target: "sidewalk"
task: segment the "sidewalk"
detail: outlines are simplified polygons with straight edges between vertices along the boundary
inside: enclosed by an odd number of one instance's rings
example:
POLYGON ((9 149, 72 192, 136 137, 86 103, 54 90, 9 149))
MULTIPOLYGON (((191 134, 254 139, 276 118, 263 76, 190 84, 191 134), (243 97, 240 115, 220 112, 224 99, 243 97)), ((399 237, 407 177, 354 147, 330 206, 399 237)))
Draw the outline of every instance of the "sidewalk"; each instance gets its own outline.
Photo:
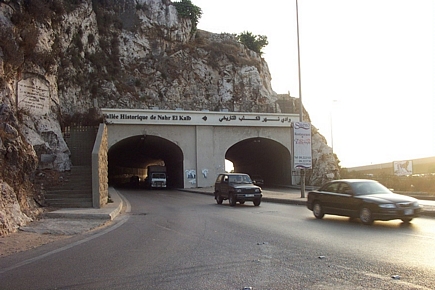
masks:
POLYGON ((113 202, 109 203, 101 208, 65 208, 45 213, 42 219, 30 223, 24 227, 20 227, 20 231, 42 234, 63 235, 72 235, 84 233, 102 226, 116 218, 123 208, 124 203, 117 191, 113 188, 109 188, 109 193, 110 197, 113 202))

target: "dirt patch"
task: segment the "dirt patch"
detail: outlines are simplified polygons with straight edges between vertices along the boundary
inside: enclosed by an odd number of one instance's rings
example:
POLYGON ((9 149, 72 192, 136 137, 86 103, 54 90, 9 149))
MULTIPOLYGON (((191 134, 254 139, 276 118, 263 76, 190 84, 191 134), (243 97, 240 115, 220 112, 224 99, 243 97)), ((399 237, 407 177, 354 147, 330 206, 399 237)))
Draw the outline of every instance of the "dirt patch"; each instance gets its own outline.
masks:
POLYGON ((21 227, 19 231, 6 236, 0 237, 0 257, 7 256, 16 253, 33 249, 46 244, 65 239, 78 235, 101 229, 111 224, 111 221, 94 219, 71 219, 59 218, 53 219, 44 219, 32 222, 25 227, 21 227))
POLYGON ((31 232, 18 231, 20 232, 13 233, 7 236, 0 237, 0 257, 7 256, 16 253, 25 251, 56 241, 68 238, 71 236, 61 235, 42 234, 31 232))

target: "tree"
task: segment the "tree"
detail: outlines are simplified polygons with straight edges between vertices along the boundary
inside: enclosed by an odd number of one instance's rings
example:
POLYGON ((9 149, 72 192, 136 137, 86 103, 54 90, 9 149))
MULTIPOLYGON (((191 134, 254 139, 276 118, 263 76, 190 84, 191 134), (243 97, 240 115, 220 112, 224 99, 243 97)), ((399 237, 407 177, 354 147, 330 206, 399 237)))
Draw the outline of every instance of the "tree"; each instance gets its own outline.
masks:
POLYGON ((245 45, 250 49, 262 55, 262 51, 261 51, 264 47, 268 45, 268 43, 267 36, 261 35, 254 35, 250 32, 246 31, 236 36, 239 41, 245 45))
POLYGON ((191 31, 192 33, 196 31, 198 22, 202 15, 202 11, 201 8, 195 5, 189 0, 181 0, 181 2, 172 2, 175 7, 180 17, 190 19, 192 24, 192 29, 191 31))

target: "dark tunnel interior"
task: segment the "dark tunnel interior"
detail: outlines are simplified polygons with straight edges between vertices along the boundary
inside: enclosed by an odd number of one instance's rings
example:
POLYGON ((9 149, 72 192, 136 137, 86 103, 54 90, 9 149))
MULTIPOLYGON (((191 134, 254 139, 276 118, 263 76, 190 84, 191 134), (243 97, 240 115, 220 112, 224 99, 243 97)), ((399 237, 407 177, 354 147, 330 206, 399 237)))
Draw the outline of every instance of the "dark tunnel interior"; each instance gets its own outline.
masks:
POLYGON ((290 185, 291 179, 291 160, 289 150, 281 144, 273 140, 264 138, 251 138, 239 142, 228 149, 225 158, 233 162, 234 170, 235 172, 246 173, 252 176, 257 175, 261 176, 264 180, 264 184, 271 186, 290 185))
POLYGON ((141 178, 145 178, 147 165, 165 165, 167 169, 167 179, 168 187, 179 188, 183 188, 183 154, 180 148, 175 144, 161 137, 144 135, 134 136, 122 140, 111 147, 108 154, 109 168, 109 184, 118 185, 129 182, 131 176, 137 175, 141 178))

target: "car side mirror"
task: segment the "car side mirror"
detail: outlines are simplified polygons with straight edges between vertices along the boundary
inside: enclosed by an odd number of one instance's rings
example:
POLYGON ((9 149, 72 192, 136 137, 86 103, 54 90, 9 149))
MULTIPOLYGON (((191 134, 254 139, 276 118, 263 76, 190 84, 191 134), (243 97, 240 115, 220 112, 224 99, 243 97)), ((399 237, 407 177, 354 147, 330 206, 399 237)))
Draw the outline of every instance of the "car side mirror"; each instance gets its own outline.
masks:
POLYGON ((346 194, 352 195, 353 194, 352 190, 348 189, 343 192, 346 194))

